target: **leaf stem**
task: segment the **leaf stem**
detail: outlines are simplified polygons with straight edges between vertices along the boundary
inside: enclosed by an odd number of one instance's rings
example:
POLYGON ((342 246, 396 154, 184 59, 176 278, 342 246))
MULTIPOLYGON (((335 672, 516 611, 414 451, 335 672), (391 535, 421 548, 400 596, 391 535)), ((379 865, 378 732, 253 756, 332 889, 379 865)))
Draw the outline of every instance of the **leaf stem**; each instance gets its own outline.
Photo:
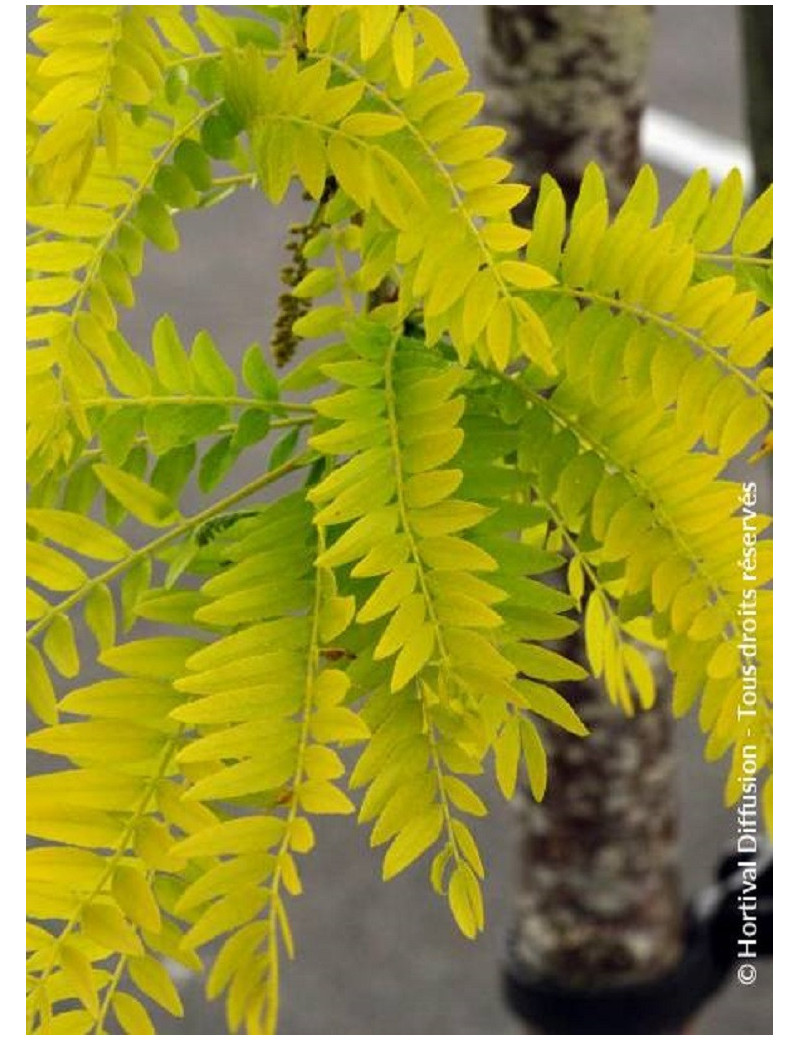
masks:
POLYGON ((729 253, 697 252, 696 256, 698 260, 702 260, 719 263, 724 263, 773 268, 773 257, 748 256, 734 253, 729 253))
POLYGON ((153 555, 179 537, 293 471, 308 466, 315 454, 307 450, 250 482, 203 510, 181 521, 168 531, 144 545, 82 585, 69 596, 53 607, 28 629, 25 639, 30 640, 51 623, 55 617, 64 613, 83 600, 93 588, 118 576, 139 560, 153 555))

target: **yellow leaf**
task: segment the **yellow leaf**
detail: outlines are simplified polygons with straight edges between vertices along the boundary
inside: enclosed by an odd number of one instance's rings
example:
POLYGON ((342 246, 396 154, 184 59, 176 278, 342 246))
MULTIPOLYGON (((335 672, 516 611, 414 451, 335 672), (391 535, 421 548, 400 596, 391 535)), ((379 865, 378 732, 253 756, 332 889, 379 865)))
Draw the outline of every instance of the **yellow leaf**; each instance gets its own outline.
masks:
POLYGON ((649 709, 654 705, 656 697, 656 689, 651 667, 643 655, 632 645, 625 643, 622 647, 624 665, 638 692, 642 706, 645 710, 649 709))
POLYGON ((155 1035, 155 1029, 148 1013, 140 1002, 132 996, 123 992, 116 992, 112 999, 112 1005, 116 1018, 124 1032, 129 1035, 155 1035))
POLYGON ((177 1016, 183 1016, 183 1005, 179 994, 166 967, 158 960, 150 956, 138 958, 130 958, 127 962, 127 969, 135 985, 147 996, 160 1005, 171 1014, 177 1016))
POLYGON ((517 685, 532 711, 554 723, 569 732, 581 737, 588 735, 589 731, 567 700, 560 694, 551 688, 537 683, 525 682, 517 685))
POLYGON ((738 649, 734 643, 726 641, 718 646, 707 665, 707 673, 710 679, 722 679, 727 677, 737 670, 740 664, 740 657, 738 649))
POLYGON ((507 366, 511 356, 512 328, 513 322, 511 302, 507 298, 502 298, 496 303, 489 319, 486 335, 489 352, 498 370, 502 372, 507 366))
POLYGON ((26 302, 28 307, 59 307, 69 302, 76 295, 81 285, 76 279, 64 276, 34 278, 26 283, 26 302))
POLYGON ((466 783, 457 777, 452 775, 444 777, 444 788, 451 802, 456 808, 465 813, 479 817, 487 815, 487 809, 484 803, 466 783))
POLYGON ((420 6, 414 6, 412 10, 414 23, 419 30, 425 42, 434 54, 442 63, 451 68, 456 69, 463 67, 463 60, 458 47, 450 32, 438 15, 428 8, 420 6))
POLYGON ((532 722, 524 717, 521 721, 521 732, 523 752, 529 779, 530 789, 537 801, 541 801, 545 792, 547 781, 547 766, 545 750, 538 732, 532 722))
POLYGON ((749 396, 735 407, 723 426, 719 442, 719 454, 726 458, 731 458, 744 448, 750 441, 754 437, 762 431, 769 421, 769 412, 765 403, 760 397, 749 396))
POLYGON ((57 704, 51 680, 40 654, 32 644, 28 643, 26 647, 26 672, 27 682, 26 691, 28 701, 32 709, 41 720, 48 725, 54 725, 58 720, 57 704))
POLYGON ((214 855, 230 855, 266 851, 277 844, 283 835, 284 825, 282 821, 271 817, 234 819, 208 828, 177 843, 175 850, 180 857, 202 857, 214 855))
POLYGON ((580 603, 583 597, 585 585, 583 565, 580 557, 573 557, 569 563, 567 573, 567 584, 570 595, 575 599, 576 603, 580 603))
POLYGON ((420 555, 426 564, 434 570, 449 571, 496 571, 499 565, 488 552, 473 543, 451 536, 438 536, 424 539, 419 546, 420 555))
POLYGON ((531 235, 526 252, 526 258, 531 262, 554 274, 557 270, 560 263, 563 242, 566 229, 566 202, 560 188, 549 174, 544 174, 541 180, 537 205, 533 221, 531 235))
POLYGON ((44 650, 50 660, 62 675, 71 678, 78 674, 80 663, 72 625, 68 618, 63 615, 57 615, 52 621, 46 631, 43 643, 44 650))
MULTIPOLYGON (((510 222, 489 222, 482 228, 481 234, 488 247, 495 252, 502 253, 515 252, 525 246, 530 238, 530 232, 510 222)), ((506 275, 509 279, 513 281, 511 275, 506 275)))
POLYGON ((203 945, 224 933, 249 922, 261 912, 269 897, 265 888, 254 884, 241 886, 231 893, 214 902, 202 912, 182 939, 181 944, 185 949, 190 949, 203 945))
POLYGON ((117 907, 110 904, 95 903, 85 906, 81 916, 81 927, 84 935, 108 950, 141 957, 143 950, 140 941, 136 933, 117 907))
POLYGON ((355 146, 349 139, 338 133, 334 133, 328 140, 328 158, 332 169, 343 191, 348 195, 363 209, 369 209, 372 193, 368 164, 364 161, 366 157, 362 148, 355 146))
POLYGON ((168 497, 133 475, 115 467, 102 463, 96 463, 92 468, 99 479, 112 496, 134 516, 142 522, 155 527, 168 526, 179 519, 179 514, 168 497))
POLYGON ((150 887, 143 873, 133 866, 121 864, 114 871, 111 888, 113 897, 127 917, 146 930, 156 932, 160 930, 161 914, 150 887))
POLYGON ((407 11, 402 11, 398 17, 392 33, 392 51, 395 68, 400 85, 407 91, 413 83, 414 73, 414 33, 407 11))
POLYGON ((311 721, 311 732, 314 738, 322 743, 361 740, 367 739, 370 735, 369 727, 360 717, 349 709, 342 707, 324 707, 313 713, 311 721))
POLYGON ((545 270, 532 264, 511 260, 505 260, 498 263, 498 269, 501 276, 512 284, 520 288, 530 290, 541 289, 555 284, 556 279, 545 270))
POLYGON ((480 929, 481 912, 476 903, 476 891, 477 884, 469 868, 460 862, 451 875, 448 885, 448 902, 454 918, 459 928, 467 938, 474 939, 480 929))
POLYGON ((360 20, 360 51, 362 60, 366 61, 374 55, 383 43, 392 28, 397 11, 397 5, 360 5, 356 7, 360 20))
POLYGON ((519 346, 523 354, 540 367, 549 375, 555 374, 556 370, 552 358, 552 343, 548 332, 542 320, 527 302, 518 297, 513 299, 512 305, 517 317, 519 346))
POLYGON ((733 238, 733 252, 746 255, 758 253, 766 247, 772 239, 773 231, 773 188, 771 184, 753 203, 746 212, 733 238))
POLYGON ((320 5, 316 4, 309 7, 305 21, 306 40, 311 50, 316 50, 323 43, 341 15, 341 5, 320 5))
POLYGON ((37 271, 55 273, 71 272, 83 267, 93 258, 95 250, 91 244, 82 242, 59 240, 33 244, 26 248, 25 265, 28 269, 37 271))
POLYGON ((401 129, 404 125, 403 119, 397 115, 381 112, 359 112, 348 116, 341 123, 339 129, 343 133, 359 137, 381 137, 401 129))
POLYGON ((515 789, 521 748, 521 743, 518 718, 513 715, 502 727, 494 744, 495 764, 495 772, 499 788, 506 799, 511 799, 515 789))
POLYGON ((338 815, 349 814, 355 811, 355 807, 348 797, 336 786, 326 781, 318 780, 307 780, 298 789, 298 796, 301 807, 306 812, 316 814, 331 814, 338 815))
POLYGON ((735 228, 741 212, 744 194, 743 178, 740 171, 734 167, 721 183, 699 225, 694 237, 694 245, 699 251, 710 252, 718 250, 728 242, 735 228))
POLYGON ((59 953, 59 958, 64 971, 78 997, 92 1015, 97 1016, 99 1012, 99 1000, 93 976, 91 963, 85 953, 74 943, 69 941, 62 944, 59 953))
POLYGON ((129 550, 125 542, 118 536, 103 526, 81 514, 55 509, 29 508, 26 512, 26 523, 48 539, 90 558, 113 562, 121 559, 128 554, 129 550))
POLYGON ((395 610, 409 595, 415 591, 417 580, 417 568, 411 563, 398 568, 386 575, 358 613, 357 620, 361 623, 367 623, 395 610))
POLYGON ((734 364, 746 367, 753 367, 759 363, 773 347, 773 311, 769 310, 753 319, 735 338, 728 353, 728 357, 734 364))
POLYGON ((426 624, 419 628, 413 637, 404 644, 397 657, 392 675, 390 687, 392 692, 396 692, 403 688, 429 661, 434 650, 435 640, 435 630, 433 625, 426 624))
POLYGON ((705 281, 689 288, 675 310, 675 317, 682 324, 692 327, 701 328, 713 313, 723 306, 732 297, 736 287, 735 279, 727 275, 705 281))
POLYGON ((444 814, 441 806, 433 806, 409 822, 393 840, 385 855, 382 872, 383 881, 389 880, 404 870, 427 850, 438 838, 444 824, 444 814))

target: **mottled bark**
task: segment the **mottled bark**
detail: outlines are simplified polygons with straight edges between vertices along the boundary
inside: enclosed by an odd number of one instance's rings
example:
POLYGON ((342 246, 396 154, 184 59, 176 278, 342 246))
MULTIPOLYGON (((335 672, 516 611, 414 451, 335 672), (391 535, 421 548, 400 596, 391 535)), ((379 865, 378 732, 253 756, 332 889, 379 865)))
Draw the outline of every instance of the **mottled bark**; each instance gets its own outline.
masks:
MULTIPOLYGON (((522 792, 516 797, 522 832, 522 874, 512 948, 517 961, 536 974, 557 980, 563 985, 588 989, 633 983, 660 976, 673 966, 681 953, 682 917, 678 867, 675 757, 673 747, 673 723, 663 689, 654 708, 630 718, 611 704, 601 684, 592 681, 569 687, 569 697, 592 733, 583 740, 552 733, 548 742, 549 781, 547 795, 541 807, 522 792)), ((583 659, 577 638, 566 645, 573 658, 583 659)))
POLYGON ((773 5, 761 6, 741 6, 740 11, 747 97, 747 114, 750 142, 754 159, 756 179, 756 191, 760 193, 772 183, 773 171, 773 5))
MULTIPOLYGON (((541 806, 522 793, 517 799, 522 832, 521 882, 512 952, 518 965, 530 973, 568 987, 597 988, 630 984, 664 975, 678 960, 682 946, 683 917, 677 861, 677 800, 672 723, 664 681, 655 708, 629 719, 610 703, 601 683, 590 681, 564 690, 593 732, 584 741, 550 728, 548 792, 541 806)), ((605 170, 612 205, 620 203, 640 164, 639 128, 646 95, 645 79, 651 28, 651 8, 640 6, 487 7, 489 30, 489 102, 493 118, 510 129, 506 152, 515 161, 517 177, 534 186, 544 171, 553 174, 574 202, 585 164, 593 159, 605 170)), ((582 637, 575 637, 565 649, 575 658, 582 659, 582 637)))
POLYGON ((639 125, 646 94, 645 76, 651 29, 651 7, 641 6, 496 6, 486 7, 489 33, 487 72, 490 85, 487 99, 493 116, 510 131, 506 149, 524 175, 530 174, 533 183, 544 170, 554 175, 570 201, 574 201, 585 165, 593 160, 603 167, 607 177, 612 205, 620 203, 639 165, 639 125))

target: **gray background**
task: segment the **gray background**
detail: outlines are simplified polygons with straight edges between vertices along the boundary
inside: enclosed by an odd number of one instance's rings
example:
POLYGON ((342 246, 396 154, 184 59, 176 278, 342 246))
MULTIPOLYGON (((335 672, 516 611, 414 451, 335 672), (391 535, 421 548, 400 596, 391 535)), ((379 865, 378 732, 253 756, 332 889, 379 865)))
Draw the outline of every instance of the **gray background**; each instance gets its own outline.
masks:
MULTIPOLYGON (((514 883, 515 837, 512 813, 487 783, 483 792, 490 805, 490 816, 475 826, 487 867, 487 930, 474 944, 460 938, 443 902, 431 893, 425 868, 419 865, 388 885, 380 881, 380 857, 369 850, 366 831, 345 818, 318 824, 318 848, 302 864, 306 892, 290 907, 299 957, 283 968, 281 1033, 513 1034, 521 1029, 502 1004, 498 983, 514 883)), ((267 343, 282 257, 281 244, 286 223, 303 213, 293 202, 276 212, 255 192, 242 191, 212 212, 181 217, 182 250, 173 257, 151 251, 138 288, 139 303, 135 317, 127 317, 123 327, 136 347, 145 347, 153 320, 169 310, 187 337, 206 327, 233 361, 253 339, 267 343)), ((743 138, 742 91, 735 6, 673 6, 656 8, 654 49, 651 66, 651 100, 654 105, 731 138, 743 138)), ((721 807, 724 768, 705 764, 694 718, 678 723, 681 759, 682 847, 686 893, 706 885, 719 855, 735 836, 734 818, 721 807)), ((764 962, 757 983, 748 989, 732 982, 696 1021, 691 1031, 701 1034, 771 1034, 771 970, 764 962)), ((157 1027, 162 1033, 226 1034, 221 1004, 206 1005, 199 980, 181 982, 188 1012, 182 1025, 161 1017, 157 1027)), ((481 86, 482 8, 443 6, 439 10, 459 38, 477 85, 481 86)), ((671 170, 658 169, 666 196, 674 193, 681 181, 671 170)), ((259 467, 253 452, 226 486, 259 467)))

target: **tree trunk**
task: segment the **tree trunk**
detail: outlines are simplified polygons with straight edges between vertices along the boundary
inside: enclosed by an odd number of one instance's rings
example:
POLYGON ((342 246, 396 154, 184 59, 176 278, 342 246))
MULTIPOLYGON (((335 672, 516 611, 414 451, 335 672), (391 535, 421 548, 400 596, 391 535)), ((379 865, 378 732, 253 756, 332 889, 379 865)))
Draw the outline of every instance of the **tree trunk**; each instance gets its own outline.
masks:
MULTIPOLYGON (((604 986, 629 986, 661 976, 673 967, 682 951, 683 918, 678 868, 676 779, 672 720, 663 684, 655 707, 629 718, 610 702, 601 682, 591 681, 570 685, 569 697, 592 734, 583 740, 552 729, 548 741, 548 790, 542 805, 521 791, 516 801, 522 829, 522 874, 512 946, 514 958, 531 973, 557 981, 560 985, 588 990, 604 986)), ((568 643, 572 657, 585 663, 578 636, 568 643)))
POLYGON ((644 6, 496 6, 487 7, 489 42, 487 62, 490 112, 509 132, 506 152, 533 186, 544 171, 554 175, 570 202, 574 201, 585 166, 593 159, 602 167, 607 178, 611 205, 619 205, 639 168, 639 126, 646 95, 645 77, 651 32, 651 8, 644 6))
MULTIPOLYGON (((524 793, 517 798, 522 829, 521 884, 511 952, 513 962, 529 975, 567 988, 589 990, 632 985, 667 974, 682 954, 683 918, 678 869, 677 824, 678 816, 672 721, 663 682, 655 708, 628 719, 610 702, 601 684, 590 680, 568 694, 592 732, 584 741, 553 728, 549 736, 549 789, 541 806, 524 793)), ((651 28, 650 8, 642 6, 494 6, 486 8, 489 28, 488 77, 490 114, 509 129, 508 150, 521 178, 535 186, 544 171, 553 175, 574 203, 585 164, 593 159, 605 170, 612 205, 619 204, 640 166, 639 127, 645 100, 645 79, 651 28)), ((582 659, 582 636, 568 641, 573 656, 582 659)))
POLYGON ((773 147, 773 6, 743 6, 740 9, 745 79, 746 83, 746 103, 749 138, 755 166, 756 193, 762 192, 772 183, 773 147))

